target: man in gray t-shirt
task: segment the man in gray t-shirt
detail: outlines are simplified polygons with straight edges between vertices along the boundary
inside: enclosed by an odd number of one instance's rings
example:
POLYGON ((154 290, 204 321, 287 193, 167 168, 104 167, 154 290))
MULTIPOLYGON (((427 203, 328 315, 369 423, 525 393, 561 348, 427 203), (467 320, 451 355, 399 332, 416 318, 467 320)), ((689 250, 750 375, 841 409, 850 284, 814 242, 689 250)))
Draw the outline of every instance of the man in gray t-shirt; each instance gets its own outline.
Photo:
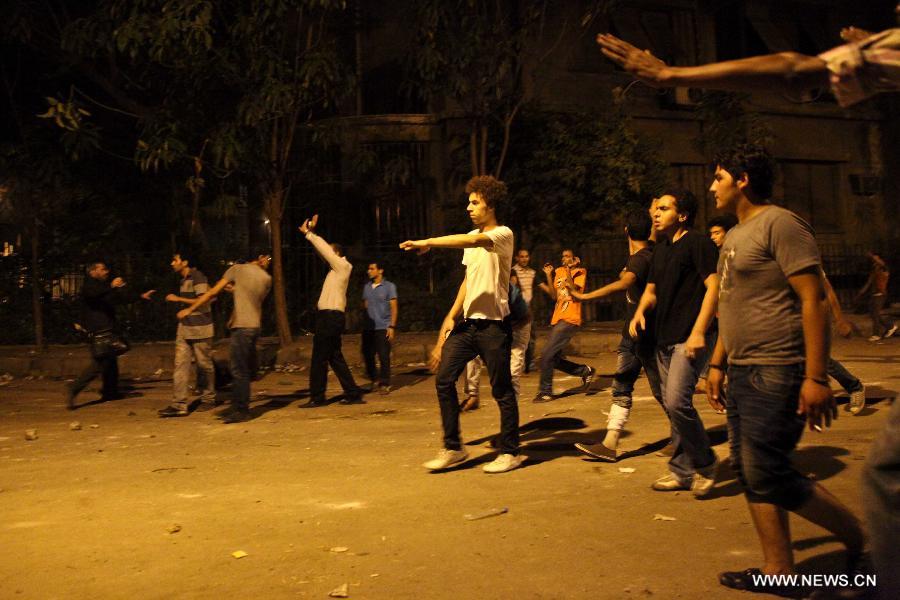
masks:
POLYGON ((770 204, 774 171, 771 157, 760 147, 745 145, 719 157, 712 189, 718 209, 736 213, 740 223, 727 233, 720 254, 718 269, 720 282, 719 303, 720 335, 709 365, 708 390, 710 404, 719 411, 726 409, 732 467, 741 481, 763 550, 763 567, 720 573, 719 582, 729 588, 783 595, 798 592, 786 585, 767 585, 759 575, 793 574, 794 565, 787 510, 829 530, 846 547, 848 575, 855 575, 865 561, 865 536, 859 521, 844 504, 792 466, 791 457, 807 423, 811 431, 821 431, 837 413, 826 373, 828 353, 827 322, 818 249, 810 226, 794 213, 770 204), (728 380, 728 396, 720 394, 726 367, 728 380))
POLYGON ((250 382, 256 369, 256 344, 260 330, 262 303, 271 288, 271 277, 267 272, 271 257, 266 254, 259 254, 248 263, 234 265, 230 267, 216 285, 186 308, 178 313, 178 319, 185 319, 197 309, 204 305, 230 285, 234 295, 234 309, 228 325, 231 332, 230 341, 230 368, 233 379, 232 390, 232 411, 222 419, 227 423, 241 422, 250 419, 249 406, 250 382))

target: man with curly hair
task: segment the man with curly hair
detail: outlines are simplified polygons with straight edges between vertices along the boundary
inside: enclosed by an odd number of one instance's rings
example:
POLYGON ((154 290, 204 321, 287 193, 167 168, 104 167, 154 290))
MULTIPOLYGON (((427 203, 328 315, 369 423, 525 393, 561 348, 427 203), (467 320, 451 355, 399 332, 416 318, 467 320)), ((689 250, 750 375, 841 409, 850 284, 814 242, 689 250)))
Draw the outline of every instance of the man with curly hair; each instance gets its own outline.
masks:
POLYGON ((500 410, 499 456, 482 468, 486 473, 502 473, 519 467, 525 459, 519 452, 518 408, 510 371, 510 355, 512 338, 509 301, 509 283, 514 243, 513 232, 507 227, 499 224, 496 213, 507 194, 505 184, 491 176, 475 176, 467 184, 468 203, 467 211, 475 229, 468 233, 402 242, 399 247, 407 251, 416 250, 421 254, 433 248, 462 249, 466 273, 453 304, 442 324, 429 366, 436 372, 436 386, 442 419, 444 447, 435 458, 422 465, 432 471, 444 470, 464 462, 469 457, 461 442, 459 420, 460 410, 455 383, 471 359, 480 356, 487 366, 492 392, 500 410), (461 312, 463 318, 458 324, 455 319, 461 312))

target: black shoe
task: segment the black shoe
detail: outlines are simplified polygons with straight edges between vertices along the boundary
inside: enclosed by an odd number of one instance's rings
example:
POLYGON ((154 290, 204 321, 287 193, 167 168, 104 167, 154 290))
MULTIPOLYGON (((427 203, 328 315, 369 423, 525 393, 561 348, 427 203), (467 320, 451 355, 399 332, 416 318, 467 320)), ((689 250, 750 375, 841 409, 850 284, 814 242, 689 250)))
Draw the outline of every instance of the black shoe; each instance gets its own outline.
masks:
POLYGON ((228 413, 222 417, 222 422, 226 424, 240 423, 245 422, 251 419, 252 417, 249 411, 245 409, 241 410, 236 409, 228 413))
POLYGON ((579 450, 592 457, 607 462, 616 462, 617 458, 617 454, 615 450, 605 446, 602 442, 599 442, 594 444, 586 444, 576 443, 575 447, 579 450))
POLYGON ((586 365, 587 371, 581 376, 583 387, 586 389, 590 387, 594 379, 596 373, 596 369, 590 366, 586 365))
POLYGON ((758 568, 751 568, 740 572, 724 572, 719 574, 719 583, 728 588, 756 593, 769 594, 787 598, 804 598, 805 590, 799 586, 792 586, 780 584, 767 584, 764 580, 765 575, 758 568))
POLYGON ((186 408, 178 408, 174 406, 169 406, 159 410, 158 413, 159 417, 178 417, 187 416, 189 413, 186 408))
POLYGON ((299 408, 313 408, 325 406, 328 404, 327 400, 324 398, 311 398, 304 404, 299 405, 299 408))
POLYGON ((554 398, 551 394, 538 393, 532 400, 533 403, 544 403, 549 402, 554 400, 554 398))

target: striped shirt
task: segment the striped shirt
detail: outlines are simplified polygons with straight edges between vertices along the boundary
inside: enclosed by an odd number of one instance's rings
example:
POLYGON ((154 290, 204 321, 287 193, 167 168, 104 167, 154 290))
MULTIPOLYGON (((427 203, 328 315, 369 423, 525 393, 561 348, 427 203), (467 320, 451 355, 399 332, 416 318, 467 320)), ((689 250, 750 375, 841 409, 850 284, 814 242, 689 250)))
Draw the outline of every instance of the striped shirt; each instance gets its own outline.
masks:
POLYGON ((523 267, 517 264, 515 264, 511 267, 516 274, 522 295, 526 303, 530 305, 533 297, 533 288, 536 271, 529 267, 523 267))
MULTIPOLYGON (((207 339, 213 337, 214 331, 210 305, 206 303, 184 319, 179 322, 177 336, 183 339, 207 339)), ((209 288, 208 281, 205 275, 197 269, 192 268, 187 275, 182 278, 178 294, 183 298, 193 300, 205 293, 209 288)))

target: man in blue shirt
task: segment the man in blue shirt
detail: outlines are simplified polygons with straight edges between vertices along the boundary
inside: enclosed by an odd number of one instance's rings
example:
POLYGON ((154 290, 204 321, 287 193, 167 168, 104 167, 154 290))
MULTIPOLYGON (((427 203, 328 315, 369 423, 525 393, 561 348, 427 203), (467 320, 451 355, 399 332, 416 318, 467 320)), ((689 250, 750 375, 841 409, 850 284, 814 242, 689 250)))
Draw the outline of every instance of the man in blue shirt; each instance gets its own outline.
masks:
POLYGON ((367 274, 370 280, 363 288, 363 302, 366 312, 365 325, 362 337, 362 349, 368 376, 372 383, 373 390, 377 388, 381 394, 388 394, 390 390, 390 358, 391 344, 395 336, 395 331, 398 315, 398 306, 396 286, 391 282, 384 279, 384 268, 377 262, 373 262, 368 265, 367 274), (380 372, 376 373, 375 360, 376 352, 380 363, 380 372))

